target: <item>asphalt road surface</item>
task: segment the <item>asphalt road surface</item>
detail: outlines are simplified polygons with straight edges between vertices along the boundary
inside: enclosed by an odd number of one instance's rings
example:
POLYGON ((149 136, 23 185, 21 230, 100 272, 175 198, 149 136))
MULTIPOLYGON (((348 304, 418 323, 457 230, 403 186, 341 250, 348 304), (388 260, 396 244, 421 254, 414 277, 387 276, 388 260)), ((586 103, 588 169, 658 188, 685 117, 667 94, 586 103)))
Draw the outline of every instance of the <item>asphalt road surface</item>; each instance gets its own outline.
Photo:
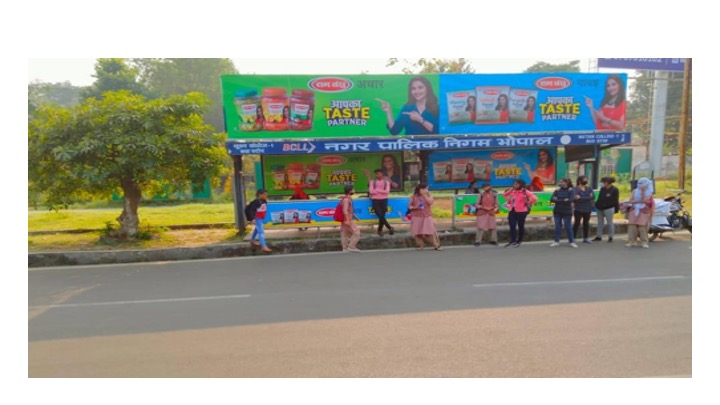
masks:
POLYGON ((322 253, 178 262, 29 269, 29 377, 690 377, 692 372, 692 271, 690 234, 681 234, 651 244, 651 249, 626 248, 623 241, 582 244, 574 250, 565 243, 553 249, 544 242, 528 243, 519 248, 451 247, 443 251, 388 250, 358 253, 322 253))

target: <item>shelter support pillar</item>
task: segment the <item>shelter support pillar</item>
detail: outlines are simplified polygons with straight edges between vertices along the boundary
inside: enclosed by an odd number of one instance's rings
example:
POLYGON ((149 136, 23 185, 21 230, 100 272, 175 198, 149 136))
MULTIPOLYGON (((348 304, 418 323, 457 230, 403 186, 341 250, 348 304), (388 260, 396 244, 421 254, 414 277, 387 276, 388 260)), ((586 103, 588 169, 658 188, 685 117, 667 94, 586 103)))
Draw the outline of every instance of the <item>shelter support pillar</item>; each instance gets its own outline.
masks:
POLYGON ((246 227, 246 219, 244 215, 245 197, 243 179, 242 159, 242 155, 232 155, 233 165, 233 190, 234 204, 235 226, 238 232, 241 233, 245 231, 246 227))

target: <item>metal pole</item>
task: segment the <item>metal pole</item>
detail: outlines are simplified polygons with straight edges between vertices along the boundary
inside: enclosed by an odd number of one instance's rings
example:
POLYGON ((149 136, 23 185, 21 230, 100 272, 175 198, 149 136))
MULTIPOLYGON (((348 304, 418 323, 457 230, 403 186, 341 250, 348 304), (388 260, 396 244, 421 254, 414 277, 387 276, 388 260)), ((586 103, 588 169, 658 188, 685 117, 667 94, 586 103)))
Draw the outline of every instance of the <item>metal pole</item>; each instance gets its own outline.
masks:
POLYGON ((242 163, 242 155, 232 155, 233 165, 233 189, 234 203, 235 226, 239 234, 242 233, 246 230, 246 219, 244 215, 245 199, 244 193, 242 163))
POLYGON ((653 102, 649 154, 649 160, 651 164, 653 175, 661 175, 662 152, 664 140, 665 119, 667 104, 668 78, 670 74, 666 71, 655 71, 653 102))
POLYGON ((681 116, 680 127, 678 136, 679 144, 679 161, 678 182, 678 186, 681 190, 685 190, 685 175, 686 153, 687 121, 688 123, 689 96, 691 69, 691 58, 685 58, 682 97, 681 116))

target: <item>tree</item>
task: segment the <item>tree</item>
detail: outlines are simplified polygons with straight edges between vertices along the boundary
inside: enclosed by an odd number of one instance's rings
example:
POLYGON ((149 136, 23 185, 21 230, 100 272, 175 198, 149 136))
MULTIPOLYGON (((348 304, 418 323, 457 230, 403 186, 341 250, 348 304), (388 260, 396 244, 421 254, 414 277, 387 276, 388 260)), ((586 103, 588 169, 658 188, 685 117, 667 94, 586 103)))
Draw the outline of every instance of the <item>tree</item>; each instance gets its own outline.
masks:
MULTIPOLYGON (((630 98, 628 108, 628 128, 642 139, 645 144, 649 143, 650 129, 650 121, 653 99, 653 89, 654 83, 652 71, 640 70, 630 85, 630 98)), ((665 142, 669 153, 678 153, 677 137, 680 128, 680 124, 682 100, 683 72, 670 72, 668 85, 665 129, 666 135, 665 142)), ((688 106, 688 113, 691 117, 692 105, 692 87, 690 87, 690 102, 688 106)), ((688 123, 688 134, 692 134, 691 119, 688 123)), ((688 137, 688 150, 691 146, 691 137, 688 137)))
MULTIPOLYGON (((406 74, 419 74, 442 73, 474 73, 475 71, 469 62, 465 58, 453 59, 443 59, 433 58, 431 59, 421 58, 412 63, 406 59, 403 59, 403 63, 412 65, 409 67, 403 67, 402 71, 406 74)), ((390 58, 386 66, 393 66, 400 63, 399 58, 390 58)))
POLYGON ((50 104, 67 107, 77 105, 80 99, 80 93, 84 87, 74 86, 68 81, 55 83, 48 83, 40 81, 36 81, 28 84, 28 102, 34 108, 41 104, 50 104))
POLYGON ((564 64, 551 64, 543 61, 539 61, 525 70, 524 73, 550 73, 557 72, 561 73, 576 72, 580 72, 580 60, 573 60, 568 63, 564 64))
POLYGON ((131 63, 138 68, 139 80, 149 91, 153 97, 166 97, 178 94, 186 94, 190 92, 200 92, 206 94, 210 99, 211 103, 205 116, 207 122, 215 127, 217 132, 225 132, 222 93, 220 81, 220 76, 224 74, 237 74, 237 70, 230 59, 211 58, 182 58, 178 59, 132 59, 131 63))
POLYGON ((101 98, 105 92, 112 91, 127 90, 140 95, 148 95, 148 91, 146 87, 138 82, 139 69, 130 66, 121 58, 116 58, 102 59, 97 60, 95 67, 95 74, 92 76, 97 79, 92 85, 81 92, 81 98, 101 98))
POLYGON ((44 192, 47 204, 53 208, 67 205, 76 199, 91 196, 109 197, 113 192, 121 190, 124 194, 123 210, 118 219, 121 237, 135 238, 138 232, 139 220, 137 211, 142 192, 160 183, 171 186, 172 191, 180 190, 218 174, 227 158, 223 143, 223 135, 213 134, 210 127, 201 119, 208 101, 206 96, 196 93, 148 101, 142 96, 126 91, 104 93, 101 99, 89 98, 78 106, 66 109, 50 106, 39 106, 34 120, 29 122, 29 179, 35 188, 44 192))

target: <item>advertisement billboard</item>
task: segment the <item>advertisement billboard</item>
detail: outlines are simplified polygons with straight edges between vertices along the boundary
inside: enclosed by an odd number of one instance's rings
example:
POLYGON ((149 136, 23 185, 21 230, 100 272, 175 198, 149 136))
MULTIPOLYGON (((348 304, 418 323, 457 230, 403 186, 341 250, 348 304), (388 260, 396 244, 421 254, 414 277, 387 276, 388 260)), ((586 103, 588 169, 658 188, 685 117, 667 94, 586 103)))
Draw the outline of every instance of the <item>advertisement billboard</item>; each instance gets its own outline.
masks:
POLYGON ((512 185, 515 179, 519 178, 530 184, 533 178, 537 176, 544 185, 555 184, 556 180, 555 166, 556 156, 555 148, 535 148, 531 149, 508 149, 446 152, 431 152, 429 159, 429 185, 436 189, 456 189, 465 188, 469 182, 474 180, 481 184, 486 182, 498 187, 512 185))
POLYGON ((345 185, 354 185, 356 193, 368 192, 369 186, 369 180, 375 178, 374 169, 381 169, 391 182, 391 191, 403 191, 403 157, 401 152, 389 153, 342 154, 286 155, 266 155, 262 157, 263 169, 263 179, 269 194, 277 196, 292 195, 296 189, 301 189, 308 194, 343 194, 345 185))
MULTIPOLYGON (((265 227, 289 228, 294 227, 306 227, 339 224, 332 219, 339 200, 328 200, 324 200, 286 201, 269 201, 265 227)), ((372 207, 371 200, 367 198, 353 198, 353 207, 356 220, 361 223, 377 223, 377 218, 372 207)), ((389 197, 386 218, 389 222, 402 222, 409 205, 409 197, 389 197)))
POLYGON ((575 73, 528 73, 520 74, 348 75, 222 75, 221 79, 228 140, 268 140, 414 136, 561 132, 566 131, 623 131, 625 118, 627 78, 625 74, 575 73))

